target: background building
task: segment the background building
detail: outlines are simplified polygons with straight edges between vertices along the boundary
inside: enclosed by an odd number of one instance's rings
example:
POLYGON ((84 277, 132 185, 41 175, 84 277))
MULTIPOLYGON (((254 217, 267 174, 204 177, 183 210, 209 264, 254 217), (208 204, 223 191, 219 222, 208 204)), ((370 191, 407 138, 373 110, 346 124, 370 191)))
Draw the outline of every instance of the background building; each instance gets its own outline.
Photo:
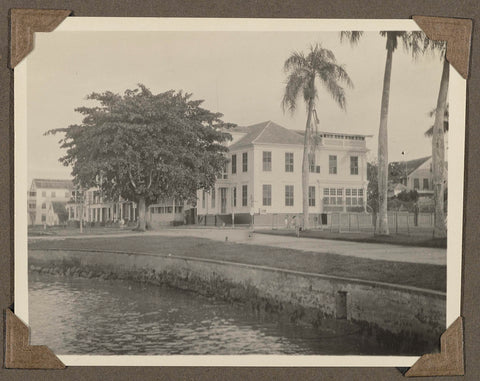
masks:
MULTIPOLYGON (((396 167, 397 171, 402 174, 398 180, 404 185, 406 191, 416 190, 420 197, 433 197, 433 180, 432 157, 430 156, 420 158, 402 162, 394 162, 390 163, 390 169, 396 167)), ((444 174, 445 180, 445 184, 448 177, 447 162, 445 164, 444 174)))
POLYGON ((27 198, 28 206, 28 217, 29 225, 39 225, 43 224, 52 225, 57 225, 67 220, 67 214, 66 205, 71 200, 73 188, 73 184, 71 180, 46 179, 33 179, 27 198))

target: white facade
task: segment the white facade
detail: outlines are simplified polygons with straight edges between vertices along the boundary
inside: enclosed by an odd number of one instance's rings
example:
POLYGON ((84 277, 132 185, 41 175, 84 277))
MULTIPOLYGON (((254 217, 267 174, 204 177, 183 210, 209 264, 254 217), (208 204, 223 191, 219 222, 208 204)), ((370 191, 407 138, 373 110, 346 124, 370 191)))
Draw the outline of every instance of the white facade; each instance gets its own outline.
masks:
MULTIPOLYGON (((303 137, 301 133, 281 127, 270 121, 251 127, 256 133, 249 133, 247 128, 243 128, 243 137, 235 139, 230 145, 228 172, 215 185, 214 190, 198 191, 197 215, 215 215, 252 213, 257 214, 298 214, 302 212, 302 173, 303 137), (243 158, 246 153, 248 163, 244 172, 243 158), (291 161, 293 156, 293 168, 291 161)), ((315 152, 315 161, 309 176, 311 190, 310 213, 324 213, 334 211, 360 211, 366 207, 367 182, 367 170, 365 136, 325 133, 320 133, 321 139, 315 152)))
POLYGON ((27 198, 28 206, 28 217, 29 225, 44 225, 42 224, 53 225, 58 224, 59 219, 54 210, 53 203, 57 203, 65 205, 70 201, 72 195, 73 183, 69 180, 33 179, 27 198))

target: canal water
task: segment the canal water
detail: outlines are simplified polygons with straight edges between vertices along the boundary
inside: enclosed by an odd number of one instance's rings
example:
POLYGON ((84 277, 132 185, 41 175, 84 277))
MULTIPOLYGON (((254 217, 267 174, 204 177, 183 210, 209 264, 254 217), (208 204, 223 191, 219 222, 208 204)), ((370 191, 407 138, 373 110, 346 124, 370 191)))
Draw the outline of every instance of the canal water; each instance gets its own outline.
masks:
POLYGON ((260 316, 247 308, 212 299, 188 292, 170 288, 127 281, 90 279, 66 277, 35 273, 29 273, 29 317, 32 344, 46 344, 57 354, 121 355, 125 354, 144 355, 187 354, 294 354, 301 355, 324 354, 374 354, 378 349, 367 347, 363 339, 353 332, 340 334, 290 323, 280 323, 274 315, 260 316))

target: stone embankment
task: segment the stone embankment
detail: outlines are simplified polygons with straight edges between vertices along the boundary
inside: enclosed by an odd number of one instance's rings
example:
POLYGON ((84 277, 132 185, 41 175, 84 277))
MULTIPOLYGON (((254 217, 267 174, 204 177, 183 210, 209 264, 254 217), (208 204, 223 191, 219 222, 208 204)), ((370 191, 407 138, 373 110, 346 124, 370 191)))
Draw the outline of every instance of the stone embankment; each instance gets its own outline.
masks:
POLYGON ((349 332, 363 333, 366 340, 371 340, 376 347, 390 349, 397 354, 420 354, 437 350, 440 335, 445 329, 446 298, 445 293, 403 286, 265 267, 231 262, 157 254, 71 250, 40 250, 34 249, 29 251, 29 271, 74 277, 127 280, 169 286, 244 305, 258 313, 274 313, 281 319, 286 319, 299 324, 309 324, 345 334, 349 332))

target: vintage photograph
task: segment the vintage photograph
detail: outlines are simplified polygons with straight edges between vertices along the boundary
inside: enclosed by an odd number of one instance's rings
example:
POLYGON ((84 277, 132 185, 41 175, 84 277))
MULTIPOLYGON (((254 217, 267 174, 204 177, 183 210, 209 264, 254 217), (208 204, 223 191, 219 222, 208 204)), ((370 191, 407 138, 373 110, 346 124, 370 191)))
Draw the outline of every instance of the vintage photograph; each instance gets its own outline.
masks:
MULTIPOLYGON (((447 327, 447 301, 459 299, 461 284, 447 288, 447 233, 449 260, 461 261, 461 253, 451 248, 449 226, 461 226, 461 214, 451 214, 452 207, 462 209, 462 182, 449 182, 450 172, 463 173, 463 160, 450 160, 463 154, 463 146, 454 143, 448 128, 457 104, 466 100, 451 97, 452 77, 459 76, 445 59, 445 43, 428 39, 412 20, 402 30, 388 25, 340 23, 334 28, 322 28, 321 19, 309 24, 259 20, 247 23, 191 19, 177 22, 158 18, 154 27, 122 30, 118 21, 115 28, 69 28, 68 20, 54 32, 36 34, 34 51, 15 69, 15 80, 25 93, 14 110, 23 123, 25 163, 16 166, 18 189, 25 189, 22 225, 28 250, 23 278, 15 282, 26 285, 23 300, 33 345, 46 345, 63 360, 76 356, 116 356, 120 356, 225 355, 279 355, 292 359, 302 356, 398 356, 398 365, 413 363, 419 355, 440 351, 439 337, 447 327)), ((463 139, 464 125, 457 132, 463 139)))

